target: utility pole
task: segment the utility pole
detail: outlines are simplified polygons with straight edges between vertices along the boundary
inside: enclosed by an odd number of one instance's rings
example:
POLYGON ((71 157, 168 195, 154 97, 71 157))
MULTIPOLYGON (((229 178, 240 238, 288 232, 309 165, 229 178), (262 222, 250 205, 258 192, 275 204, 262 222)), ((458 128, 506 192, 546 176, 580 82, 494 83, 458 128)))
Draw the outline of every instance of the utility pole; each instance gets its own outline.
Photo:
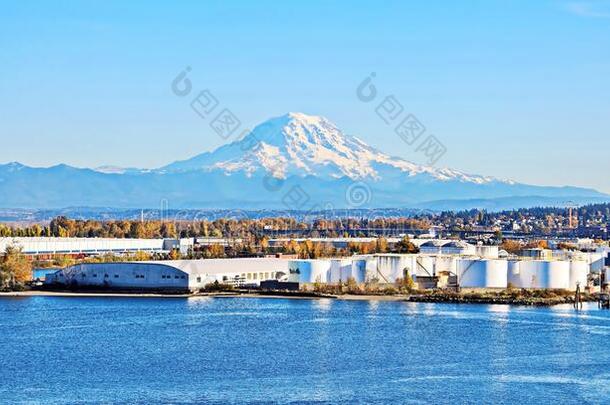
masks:
POLYGON ((576 287, 576 289, 574 301, 574 308, 578 310, 578 309, 582 309, 582 303, 580 286, 580 282, 577 282, 576 287))

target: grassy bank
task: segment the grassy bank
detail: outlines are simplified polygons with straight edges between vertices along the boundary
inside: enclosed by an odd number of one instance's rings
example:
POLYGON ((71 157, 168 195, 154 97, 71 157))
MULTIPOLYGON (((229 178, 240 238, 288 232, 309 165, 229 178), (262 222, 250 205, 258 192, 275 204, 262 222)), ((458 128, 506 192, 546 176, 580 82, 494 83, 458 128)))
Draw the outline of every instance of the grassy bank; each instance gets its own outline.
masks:
MULTIPOLYGON (((575 298, 574 292, 566 290, 537 290, 515 289, 508 289, 496 291, 477 291, 457 292, 440 290, 422 293, 411 294, 406 300, 411 302, 450 303, 471 303, 494 304, 526 305, 529 306, 549 306, 574 302, 575 298)), ((582 301, 596 301, 596 296, 591 294, 584 293, 580 295, 582 301)))
MULTIPOLYGON (((33 296, 37 295, 58 296, 84 296, 141 297, 191 297, 195 296, 224 297, 255 297, 311 299, 326 298, 348 300, 382 300, 433 303, 454 303, 499 304, 537 306, 549 306, 574 302, 574 292, 566 290, 536 290, 516 289, 494 290, 465 290, 458 292, 447 290, 432 290, 420 291, 409 289, 404 286, 389 285, 385 286, 377 284, 373 285, 360 284, 348 285, 320 285, 303 290, 295 291, 250 290, 214 288, 193 293, 160 291, 136 291, 132 290, 114 291, 89 289, 80 291, 60 290, 33 290, 6 292, 0 292, 0 296, 33 296)), ((580 298, 584 302, 589 301, 593 302, 597 300, 597 295, 582 293, 580 298)))

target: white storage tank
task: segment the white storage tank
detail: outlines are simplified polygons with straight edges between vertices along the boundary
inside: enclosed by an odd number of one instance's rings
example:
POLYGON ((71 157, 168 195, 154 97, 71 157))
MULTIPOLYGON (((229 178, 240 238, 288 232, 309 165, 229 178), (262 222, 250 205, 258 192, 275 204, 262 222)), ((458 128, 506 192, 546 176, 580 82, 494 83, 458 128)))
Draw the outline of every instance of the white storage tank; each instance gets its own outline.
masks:
POLYGON ((503 260, 485 259, 461 259, 457 261, 458 283, 461 287, 470 288, 506 288, 507 284, 507 261, 503 260))
POLYGON ((604 268, 605 261, 605 257, 603 253, 589 253, 589 257, 590 269, 591 272, 597 273, 601 272, 604 268))
POLYGON ((520 270, 519 285, 516 287, 527 288, 560 289, 569 289, 570 285, 570 263, 566 261, 525 260, 520 263, 520 270))
POLYGON ((475 248, 475 255, 480 257, 482 258, 493 259, 497 259, 499 256, 499 247, 495 245, 476 245, 475 248))
POLYGON ((330 271, 331 264, 330 260, 291 260, 289 263, 290 281, 296 281, 300 283, 312 283, 317 282, 324 283, 328 283, 328 275, 330 271))
POLYGON ((367 261, 365 258, 359 258, 352 261, 351 271, 349 275, 346 279, 350 277, 354 279, 357 283, 361 283, 365 281, 366 277, 367 261))
POLYGON ((431 256, 415 256, 413 264, 414 269, 412 274, 416 276, 420 276, 427 277, 436 275, 435 268, 435 257, 431 256))
POLYGON ((437 275, 442 272, 446 272, 453 275, 457 274, 457 256, 435 256, 434 259, 434 271, 437 275))
POLYGON ((354 265, 354 264, 353 260, 350 260, 349 266, 341 268, 341 280, 342 282, 346 282, 348 279, 352 277, 352 269, 354 265))
POLYGON ((465 256, 469 256, 474 255, 476 251, 475 246, 459 240, 454 240, 456 241, 451 241, 443 245, 441 249, 441 254, 449 254, 465 256))
POLYGON ((409 274, 413 274, 414 264, 414 259, 418 256, 410 254, 383 254, 381 255, 376 255, 377 263, 377 274, 381 281, 390 282, 394 282, 399 278, 403 278, 406 270, 409 274))
POLYGON ((569 289, 575 290, 578 283, 582 290, 587 284, 587 280, 589 272, 589 266, 587 262, 580 260, 574 260, 570 261, 569 274, 569 289))
POLYGON ((365 265, 365 281, 367 281, 375 279, 380 279, 379 281, 383 282, 384 280, 379 277, 377 267, 377 258, 373 256, 371 256, 366 258, 365 265))
POLYGON ((328 280, 331 283, 336 283, 345 282, 350 277, 352 265, 352 261, 349 259, 331 259, 331 265, 328 280))
POLYGON ((513 287, 518 288, 522 288, 520 277, 520 261, 514 260, 509 260, 507 263, 507 287, 509 283, 513 287))

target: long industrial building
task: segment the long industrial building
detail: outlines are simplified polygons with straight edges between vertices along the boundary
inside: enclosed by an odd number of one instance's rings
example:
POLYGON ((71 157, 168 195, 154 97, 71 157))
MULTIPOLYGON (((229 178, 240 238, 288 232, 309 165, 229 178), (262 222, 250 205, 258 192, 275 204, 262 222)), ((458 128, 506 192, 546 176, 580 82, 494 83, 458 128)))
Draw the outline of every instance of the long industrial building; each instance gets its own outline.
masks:
MULTIPOLYGON (((418 241, 420 252, 416 254, 373 254, 329 259, 297 260, 278 257, 268 258, 220 259, 81 264, 63 269, 46 276, 46 283, 66 286, 147 289, 174 289, 196 291, 215 281, 236 286, 257 285, 266 280, 282 280, 304 284, 345 282, 351 279, 359 283, 374 281, 381 283, 393 283, 408 276, 426 288, 438 286, 441 278, 449 284, 467 288, 505 288, 509 286, 520 288, 574 289, 577 285, 586 286, 592 273, 606 272, 605 262, 609 249, 605 247, 589 252, 540 249, 525 249, 519 256, 511 255, 495 246, 474 245, 458 240, 427 239, 418 241)), ((193 246, 194 239, 106 239, 84 238, 0 238, 0 251, 11 245, 21 247, 26 254, 70 253, 95 254, 108 252, 125 253, 140 251, 165 252, 173 249, 188 250, 193 246)), ((353 238, 336 238, 336 244, 345 244, 353 238)), ((208 243, 220 243, 215 239, 208 243)))
POLYGON ((89 255, 109 253, 121 254, 122 253, 132 253, 140 251, 152 253, 157 253, 170 251, 174 249, 179 249, 185 253, 193 244, 193 239, 141 239, 119 238, 71 238, 49 237, 2 237, 0 240, 0 252, 4 252, 8 246, 20 248, 24 254, 33 256, 40 255, 65 254, 82 254, 89 255))
POLYGON ((351 279, 359 283, 375 280, 380 283, 392 283, 409 275, 418 283, 428 280, 437 280, 441 277, 452 278, 457 285, 466 288, 506 288, 510 286, 522 288, 575 289, 577 285, 586 286, 590 273, 600 273, 597 262, 584 254, 567 259, 506 258, 451 254, 419 254, 384 254, 358 255, 347 258, 319 259, 251 258, 132 262, 118 263, 81 264, 62 269, 46 277, 46 285, 60 284, 65 286, 146 289, 172 289, 196 291, 215 281, 236 286, 257 285, 266 280, 275 280, 297 282, 301 284, 346 282, 351 279))
POLYGON ((113 289, 139 289, 196 291, 215 281, 221 283, 238 285, 251 284, 258 284, 264 280, 287 278, 289 272, 288 268, 289 262, 285 260, 272 258, 238 258, 236 259, 220 259, 134 262, 114 263, 97 263, 79 264, 62 269, 46 277, 45 284, 51 286, 57 284, 76 288, 85 287, 95 287, 113 289))

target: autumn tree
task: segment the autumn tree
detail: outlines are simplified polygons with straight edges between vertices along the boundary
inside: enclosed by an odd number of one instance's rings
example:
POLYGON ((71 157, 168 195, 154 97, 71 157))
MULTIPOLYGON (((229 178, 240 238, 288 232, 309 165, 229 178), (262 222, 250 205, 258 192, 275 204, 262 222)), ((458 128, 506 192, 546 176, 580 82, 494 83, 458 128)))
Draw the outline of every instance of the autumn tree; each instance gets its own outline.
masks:
POLYGON ((574 251, 578 249, 579 248, 575 245, 571 243, 565 242, 560 242, 557 244, 557 248, 561 250, 569 250, 574 251))
POLYGON ((160 233, 163 238, 176 238, 177 236, 177 232, 175 224, 166 222, 161 225, 160 229, 160 233))
POLYGON ((0 259, 0 289, 13 289, 24 284, 24 283, 32 279, 32 265, 30 260, 24 255, 22 253, 21 249, 10 246, 5 249, 4 255, 0 259))
POLYGON ((408 237, 409 236, 405 236, 397 243, 396 244, 395 249, 397 253, 418 253, 419 251, 418 247, 413 244, 408 237))
POLYGON ((137 251, 133 256, 134 261, 146 261, 151 260, 151 254, 147 252, 143 251, 137 251))
POLYGON ((401 278, 397 278, 395 282, 395 284, 399 291, 403 291, 410 292, 414 290, 415 288, 415 283, 407 268, 403 269, 403 277, 401 278))
POLYGON ((524 246, 523 247, 528 249, 537 248, 543 249, 547 249, 549 248, 548 243, 546 240, 536 240, 528 243, 524 246))
POLYGON ((75 261, 71 256, 67 255, 59 255, 54 258, 54 264, 59 267, 61 268, 65 268, 71 266, 76 263, 75 262, 75 261))
POLYGON ((269 239, 267 236, 263 236, 260 240, 260 242, 259 242, 262 252, 267 252, 269 249, 269 239))
POLYGON ((386 253, 388 250, 387 239, 382 237, 376 240, 376 252, 379 253, 386 253))
POLYGON ((505 238, 499 246, 499 248, 504 250, 508 253, 513 254, 518 254, 521 249, 522 249, 522 244, 517 241, 506 239, 505 238))
POLYGON ((181 258, 181 254, 179 249, 172 249, 169 255, 169 259, 172 260, 180 260, 181 258))

